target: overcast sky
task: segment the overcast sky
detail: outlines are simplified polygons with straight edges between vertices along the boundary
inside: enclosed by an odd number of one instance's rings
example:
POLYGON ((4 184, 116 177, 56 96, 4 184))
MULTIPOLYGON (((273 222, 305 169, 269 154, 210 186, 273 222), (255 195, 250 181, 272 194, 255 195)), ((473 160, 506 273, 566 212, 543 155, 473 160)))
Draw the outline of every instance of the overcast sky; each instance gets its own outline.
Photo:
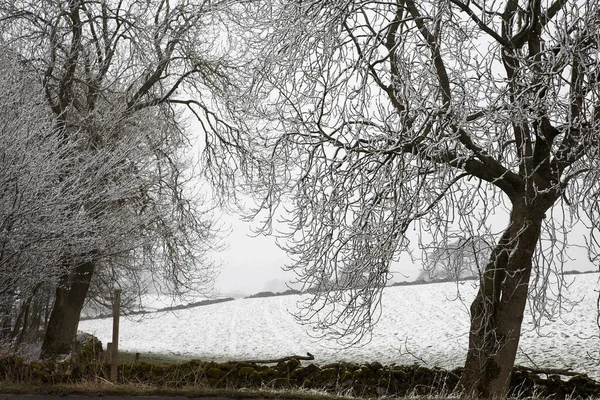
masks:
MULTIPOLYGON (((294 273, 283 271, 282 267, 290 261, 284 251, 278 248, 273 237, 254 237, 250 228, 251 224, 240 220, 240 216, 221 214, 220 221, 231 228, 231 233, 225 240, 228 245, 226 250, 214 255, 214 259, 222 262, 222 269, 215 286, 220 295, 244 296, 261 291, 286 291, 286 283, 294 279, 294 273)), ((587 257, 587 251, 582 247, 585 243, 583 229, 576 229, 569 236, 569 255, 572 259, 567 261, 564 270, 597 270, 587 257)), ((393 281, 403 281, 416 279, 420 271, 421 266, 419 262, 413 263, 409 257, 403 257, 400 262, 393 263, 391 271, 394 275, 393 281)), ((503 222, 499 220, 499 229, 503 228, 503 222)))
POLYGON ((221 222, 231 226, 231 233, 226 239, 228 247, 225 251, 215 254, 214 258, 221 261, 223 265, 217 283, 216 288, 224 294, 251 294, 261 291, 281 291, 286 290, 286 282, 293 278, 293 273, 285 272, 281 269, 289 260, 284 251, 278 248, 273 237, 254 236, 250 228, 250 224, 240 220, 239 216, 223 214, 220 218, 221 222))

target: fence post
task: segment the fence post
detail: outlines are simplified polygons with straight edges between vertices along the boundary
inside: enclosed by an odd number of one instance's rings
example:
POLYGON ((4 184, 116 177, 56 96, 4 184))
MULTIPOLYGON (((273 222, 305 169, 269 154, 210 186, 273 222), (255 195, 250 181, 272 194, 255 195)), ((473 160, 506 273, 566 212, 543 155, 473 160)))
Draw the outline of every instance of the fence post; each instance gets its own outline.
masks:
POLYGON ((115 290, 115 295, 113 307, 113 322, 112 343, 111 366, 110 380, 113 382, 117 382, 118 360, 119 320, 120 312, 120 301, 121 289, 115 290))
POLYGON ((71 356, 71 362, 74 367, 78 367, 79 365, 79 359, 80 355, 79 353, 80 345, 76 338, 75 340, 74 338, 72 345, 71 356))
POLYGON ((104 354, 104 362, 108 363, 112 363, 112 342, 108 342, 106 351, 104 354))

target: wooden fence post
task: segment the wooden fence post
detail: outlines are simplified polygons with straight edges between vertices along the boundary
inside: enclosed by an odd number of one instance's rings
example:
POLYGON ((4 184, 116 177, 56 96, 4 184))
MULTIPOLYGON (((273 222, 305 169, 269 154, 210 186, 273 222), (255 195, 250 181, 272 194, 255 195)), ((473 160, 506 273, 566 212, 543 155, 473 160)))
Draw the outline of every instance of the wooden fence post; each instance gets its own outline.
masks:
POLYGON ((106 351, 104 354, 104 362, 108 363, 112 363, 112 342, 108 342, 106 351))
POLYGON ((110 380, 113 382, 117 382, 118 360, 119 320, 120 312, 120 301, 121 289, 115 290, 115 295, 113 307, 113 322, 112 343, 111 366, 110 380))
POLYGON ((79 342, 75 338, 72 344, 71 357, 71 363, 74 367, 78 367, 79 366, 79 362, 80 354, 79 355, 80 346, 79 342))

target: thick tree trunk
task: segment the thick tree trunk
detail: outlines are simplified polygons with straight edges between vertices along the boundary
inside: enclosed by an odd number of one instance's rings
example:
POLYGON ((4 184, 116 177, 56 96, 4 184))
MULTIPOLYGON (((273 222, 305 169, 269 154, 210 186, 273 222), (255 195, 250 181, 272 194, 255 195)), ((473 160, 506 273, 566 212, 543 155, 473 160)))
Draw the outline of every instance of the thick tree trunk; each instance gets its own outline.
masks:
POLYGON ((544 217, 544 210, 523 206, 515 206, 511 214, 510 223, 493 253, 480 282, 480 289, 471 307, 471 322, 468 353, 460 384, 462 389, 469 395, 480 398, 506 398, 508 391, 512 372, 520 338, 521 327, 528 294, 528 288, 532 265, 532 259, 540 235, 542 221, 544 217))
POLYGON ((48 323, 42 346, 41 359, 54 359, 61 355, 68 354, 71 349, 72 343, 75 337, 83 304, 87 295, 94 269, 94 262, 86 262, 76 266, 72 272, 63 276, 56 290, 56 296, 53 308, 48 323))

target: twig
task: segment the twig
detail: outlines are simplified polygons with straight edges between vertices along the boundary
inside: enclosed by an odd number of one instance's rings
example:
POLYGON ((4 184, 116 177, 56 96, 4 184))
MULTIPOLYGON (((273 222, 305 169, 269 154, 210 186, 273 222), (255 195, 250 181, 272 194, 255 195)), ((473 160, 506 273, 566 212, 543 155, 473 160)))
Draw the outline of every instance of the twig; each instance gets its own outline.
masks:
POLYGON ((422 365, 427 366, 429 365, 423 358, 418 356, 414 353, 408 349, 408 338, 406 338, 404 343, 405 349, 404 353, 403 351, 402 353, 402 348, 398 349, 398 351, 401 356, 405 354, 410 356, 419 361, 422 365))
POLYGON ((535 368, 538 368, 537 362, 536 364, 531 357, 519 346, 519 349, 522 353, 531 363, 535 368))
POLYGON ((271 363, 278 363, 284 361, 289 361, 293 359, 302 360, 314 360, 314 356, 310 353, 307 352, 307 356, 303 356, 295 355, 285 357, 276 359, 243 360, 235 361, 228 361, 227 364, 248 363, 262 364, 271 363))
POLYGON ((587 377, 587 374, 573 371, 569 369, 564 369, 542 368, 534 368, 523 366, 518 366, 516 367, 529 372, 538 374, 541 373, 548 375, 554 374, 558 375, 569 376, 582 376, 587 377))
POLYGON ((108 384, 112 386, 116 386, 114 385, 116 384, 106 379, 101 377, 102 376, 96 376, 96 378, 104 383, 108 384))

